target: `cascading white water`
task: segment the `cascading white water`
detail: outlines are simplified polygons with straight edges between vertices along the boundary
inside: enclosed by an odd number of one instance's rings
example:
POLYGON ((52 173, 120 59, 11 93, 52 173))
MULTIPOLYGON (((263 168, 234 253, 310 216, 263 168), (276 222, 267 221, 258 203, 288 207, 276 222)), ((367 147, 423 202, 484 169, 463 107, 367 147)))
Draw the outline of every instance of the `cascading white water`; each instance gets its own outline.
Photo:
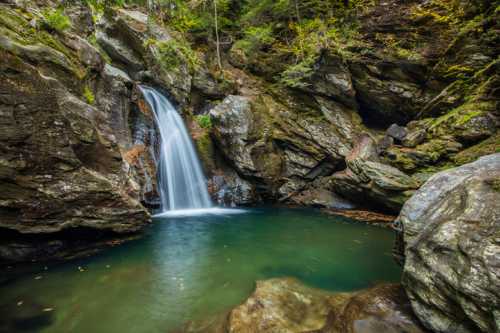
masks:
POLYGON ((158 163, 158 183, 162 212, 182 210, 197 210, 210 208, 212 204, 208 193, 206 180, 204 176, 192 142, 182 119, 168 99, 157 91, 149 87, 141 86, 140 88, 146 100, 153 111, 156 123, 160 133, 160 149, 158 163))

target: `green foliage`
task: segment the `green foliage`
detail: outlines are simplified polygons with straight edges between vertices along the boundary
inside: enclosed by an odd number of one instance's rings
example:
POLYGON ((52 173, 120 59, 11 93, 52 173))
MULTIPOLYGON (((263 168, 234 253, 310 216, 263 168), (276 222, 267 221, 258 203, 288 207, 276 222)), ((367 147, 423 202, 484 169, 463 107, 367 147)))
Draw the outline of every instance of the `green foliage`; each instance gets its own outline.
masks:
POLYGON ((281 83, 287 86, 295 88, 304 88, 310 84, 303 81, 308 78, 312 75, 313 71, 312 66, 314 62, 312 58, 309 58, 295 65, 289 66, 282 74, 281 72, 280 83, 281 83))
POLYGON ((273 44, 275 40, 273 33, 272 26, 268 25, 257 27, 250 27, 245 29, 244 33, 245 37, 235 43, 234 47, 243 50, 245 54, 249 55, 258 50, 266 46, 269 46, 273 44))
POLYGON ((455 25, 459 24, 464 16, 464 7, 459 0, 431 0, 426 3, 421 5, 415 5, 412 11, 412 15, 417 19, 429 19, 436 23, 444 25, 455 25))
MULTIPOLYGON (((186 1, 184 0, 160 0, 158 3, 160 9, 158 15, 174 29, 183 33, 190 33, 197 37, 207 38, 213 34, 215 23, 213 13, 214 15, 213 1, 199 0, 186 1)), ((236 20, 235 20, 239 2, 235 0, 217 0, 218 22, 219 29, 224 30, 235 26, 236 20)))
POLYGON ((84 89, 83 94, 88 104, 94 104, 95 100, 95 97, 93 93, 89 87, 87 85, 84 89))
POLYGON ((308 84, 304 82, 311 75, 313 67, 323 50, 329 49, 340 55, 345 56, 349 55, 348 49, 356 43, 359 35, 358 30, 358 24, 351 15, 363 0, 352 1, 346 6, 344 1, 316 0, 297 1, 293 0, 248 0, 242 10, 242 14, 239 24, 244 27, 242 36, 234 45, 235 50, 242 50, 249 62, 255 61, 259 63, 263 51, 270 62, 280 62, 282 58, 287 60, 285 68, 277 77, 282 84, 293 87, 302 87, 308 84))
POLYGON ((64 31, 71 27, 71 23, 68 17, 64 14, 62 9, 58 9, 54 10, 47 9, 42 12, 45 25, 51 29, 60 32, 64 31))
POLYGON ((205 129, 209 129, 213 126, 212 125, 211 119, 209 115, 197 115, 195 118, 197 122, 200 127, 205 129))
POLYGON ((171 40, 159 42, 153 40, 149 40, 145 43, 154 43, 158 49, 159 55, 160 60, 163 67, 168 70, 175 70, 183 63, 182 59, 185 60, 190 70, 194 70, 199 67, 200 61, 197 55, 186 41, 180 41, 175 39, 171 39, 171 40))

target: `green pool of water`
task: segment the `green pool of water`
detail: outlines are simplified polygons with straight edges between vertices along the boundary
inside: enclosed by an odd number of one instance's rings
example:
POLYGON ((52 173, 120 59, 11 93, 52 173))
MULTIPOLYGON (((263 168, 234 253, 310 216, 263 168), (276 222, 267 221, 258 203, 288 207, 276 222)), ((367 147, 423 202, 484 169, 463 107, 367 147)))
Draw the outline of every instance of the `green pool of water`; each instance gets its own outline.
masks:
POLYGON ((335 291, 349 291, 369 286, 380 281, 398 281, 400 276, 400 270, 391 258, 393 232, 338 217, 324 215, 312 210, 264 209, 253 209, 241 214, 158 219, 142 238, 108 250, 94 257, 69 262, 37 271, 0 287, 0 329, 16 332, 121 332, 170 332, 191 320, 201 320, 222 312, 242 302, 253 290, 255 280, 285 276, 293 276, 312 286, 335 291))

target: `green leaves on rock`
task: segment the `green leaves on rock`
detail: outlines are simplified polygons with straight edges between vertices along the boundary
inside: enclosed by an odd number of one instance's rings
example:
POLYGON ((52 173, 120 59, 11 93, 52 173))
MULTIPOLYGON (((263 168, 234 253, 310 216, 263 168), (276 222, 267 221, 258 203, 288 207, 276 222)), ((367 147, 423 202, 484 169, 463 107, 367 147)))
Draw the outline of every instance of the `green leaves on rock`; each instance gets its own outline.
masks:
POLYGON ((64 14, 62 9, 58 9, 54 10, 47 9, 43 11, 43 15, 44 23, 49 29, 54 30, 58 32, 63 32, 71 27, 71 23, 68 17, 64 14))

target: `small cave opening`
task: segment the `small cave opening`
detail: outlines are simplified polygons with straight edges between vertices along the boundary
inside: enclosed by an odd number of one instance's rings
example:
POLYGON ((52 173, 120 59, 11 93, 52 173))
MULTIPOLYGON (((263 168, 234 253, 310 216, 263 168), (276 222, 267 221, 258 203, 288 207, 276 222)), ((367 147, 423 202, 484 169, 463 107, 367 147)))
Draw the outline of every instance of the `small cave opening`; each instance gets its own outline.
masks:
POLYGON ((408 122, 412 120, 412 116, 403 110, 399 110, 397 113, 393 112, 389 113, 381 109, 371 106, 367 104, 362 101, 358 100, 359 107, 358 112, 362 119, 364 125, 369 128, 377 130, 381 130, 385 131, 390 125, 395 123, 400 126, 405 126, 408 122))

